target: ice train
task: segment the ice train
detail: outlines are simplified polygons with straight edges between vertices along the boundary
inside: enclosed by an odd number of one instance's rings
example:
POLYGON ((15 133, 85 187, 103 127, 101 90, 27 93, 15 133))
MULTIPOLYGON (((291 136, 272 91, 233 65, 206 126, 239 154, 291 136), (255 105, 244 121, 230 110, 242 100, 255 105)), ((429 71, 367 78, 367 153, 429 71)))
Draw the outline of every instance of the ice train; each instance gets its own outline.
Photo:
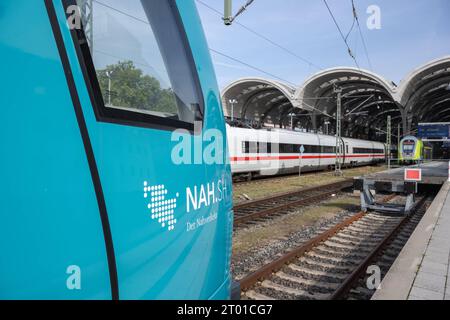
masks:
MULTIPOLYGON (((227 129, 232 171, 234 175, 246 174, 249 178, 260 175, 271 175, 298 172, 300 165, 302 171, 311 171, 331 169, 336 165, 336 137, 326 135, 309 133, 280 129, 251 129, 235 127, 227 125, 227 129)), ((346 138, 342 138, 340 145, 341 151, 341 163, 343 167, 351 167, 384 162, 387 156, 386 144, 378 142, 346 138)))

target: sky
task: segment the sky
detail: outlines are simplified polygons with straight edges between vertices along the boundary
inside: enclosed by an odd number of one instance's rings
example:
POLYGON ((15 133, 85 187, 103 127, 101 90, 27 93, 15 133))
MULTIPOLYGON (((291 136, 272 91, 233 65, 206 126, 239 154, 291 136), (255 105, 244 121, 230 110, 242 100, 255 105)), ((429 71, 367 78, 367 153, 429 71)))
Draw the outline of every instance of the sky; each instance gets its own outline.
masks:
MULTIPOLYGON (((241 77, 253 77, 278 78, 289 83, 300 85, 310 76, 323 69, 341 66, 355 67, 355 63, 349 55, 343 40, 323 0, 255 0, 248 10, 237 18, 238 22, 275 42, 317 66, 312 66, 307 63, 264 40, 237 24, 225 27, 219 15, 196 0, 197 5, 210 48, 244 62, 271 74, 270 76, 212 52, 212 54, 220 89, 241 77)), ((450 0, 354 0, 372 68, 368 62, 357 26, 348 36, 348 42, 360 67, 374 72, 397 84, 416 68, 430 61, 450 54, 450 0), (367 21, 371 15, 366 12, 370 5, 377 5, 381 11, 381 28, 372 30, 367 27, 367 21)), ((351 0, 326 0, 345 36, 350 31, 353 20, 351 0)), ((200 0, 222 13, 224 0, 200 0)), ((247 0, 233 0, 234 12, 247 0)))

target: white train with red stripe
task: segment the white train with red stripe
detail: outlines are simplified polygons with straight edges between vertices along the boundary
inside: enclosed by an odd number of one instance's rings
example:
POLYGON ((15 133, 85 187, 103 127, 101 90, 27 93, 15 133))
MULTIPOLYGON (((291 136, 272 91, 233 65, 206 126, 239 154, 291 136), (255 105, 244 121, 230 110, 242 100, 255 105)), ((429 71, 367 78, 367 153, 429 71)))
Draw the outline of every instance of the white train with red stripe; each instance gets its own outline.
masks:
MULTIPOLYGON (((336 165, 336 138, 332 136, 279 129, 250 129, 234 127, 227 125, 227 132, 230 151, 232 174, 249 174, 249 176, 266 175, 271 175, 298 172, 300 165, 303 172, 331 169, 336 165)), ((385 143, 346 138, 342 138, 342 162, 343 167, 348 167, 379 163, 385 161, 387 155, 385 143)))

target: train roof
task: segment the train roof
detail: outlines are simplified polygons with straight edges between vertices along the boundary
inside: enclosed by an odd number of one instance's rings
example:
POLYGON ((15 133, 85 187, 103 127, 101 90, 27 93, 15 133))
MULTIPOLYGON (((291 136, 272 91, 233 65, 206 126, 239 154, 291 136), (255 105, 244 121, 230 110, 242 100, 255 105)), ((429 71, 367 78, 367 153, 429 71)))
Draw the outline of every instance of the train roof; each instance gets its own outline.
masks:
MULTIPOLYGON (((259 129, 251 128, 247 128, 235 127, 228 124, 227 123, 227 127, 228 127, 239 130, 261 131, 272 132, 276 132, 288 134, 299 134, 318 137, 317 136, 321 138, 330 138, 334 139, 337 137, 334 135, 327 135, 316 133, 298 131, 294 131, 286 129, 274 128, 263 128, 259 129)), ((359 142, 368 142, 384 144, 384 143, 378 141, 374 141, 359 139, 345 137, 341 137, 344 139, 348 141, 359 142)))

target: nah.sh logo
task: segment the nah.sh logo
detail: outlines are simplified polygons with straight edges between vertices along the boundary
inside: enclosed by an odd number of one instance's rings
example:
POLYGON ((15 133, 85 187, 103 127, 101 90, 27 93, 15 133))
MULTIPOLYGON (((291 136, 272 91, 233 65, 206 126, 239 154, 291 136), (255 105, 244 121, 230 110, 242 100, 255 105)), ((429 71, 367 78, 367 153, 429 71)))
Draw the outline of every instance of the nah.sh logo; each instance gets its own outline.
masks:
POLYGON ((179 194, 177 193, 175 198, 168 198, 168 191, 164 185, 154 185, 150 186, 146 180, 144 183, 144 198, 149 200, 148 207, 151 213, 151 219, 158 222, 162 228, 167 228, 169 232, 174 230, 177 223, 177 220, 175 216, 175 210, 177 207, 177 201, 179 194))

